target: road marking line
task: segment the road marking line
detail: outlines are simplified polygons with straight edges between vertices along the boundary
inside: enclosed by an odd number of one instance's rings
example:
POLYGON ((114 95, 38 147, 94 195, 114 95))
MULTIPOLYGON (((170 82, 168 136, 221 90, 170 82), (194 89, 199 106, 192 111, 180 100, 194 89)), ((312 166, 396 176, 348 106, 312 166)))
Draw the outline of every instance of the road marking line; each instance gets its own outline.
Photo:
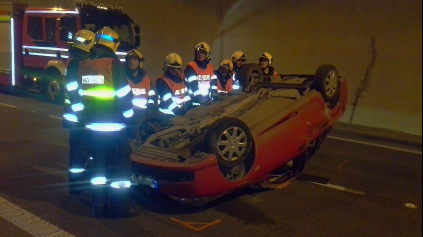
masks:
POLYGON ((13 224, 29 233, 35 237, 52 237, 56 236, 65 237, 76 237, 46 221, 45 221, 29 212, 10 202, 0 197, 0 216, 13 224))
POLYGON ((17 106, 7 104, 3 103, 0 103, 0 105, 12 108, 17 108, 17 106))
POLYGON ((62 120, 64 119, 61 117, 51 115, 47 116, 55 119, 62 120))
POLYGON ((331 184, 327 183, 329 184, 315 183, 317 182, 311 182, 309 183, 315 184, 321 186, 328 187, 326 188, 336 189, 336 190, 348 192, 360 195, 364 195, 363 196, 367 193, 361 191, 355 190, 340 186, 331 184))
POLYGON ((383 145, 375 143, 367 142, 356 140, 344 138, 333 136, 328 136, 328 138, 336 140, 339 140, 354 143, 372 146, 382 148, 399 151, 415 154, 422 155, 423 153, 423 152, 414 150, 401 148, 385 145, 383 145))
POLYGON ((170 218, 171 220, 188 228, 195 231, 201 231, 205 229, 218 224, 222 222, 221 220, 215 220, 214 222, 210 223, 192 222, 184 222, 180 221, 175 218, 170 218), (196 227, 193 225, 201 225, 201 227, 196 227))

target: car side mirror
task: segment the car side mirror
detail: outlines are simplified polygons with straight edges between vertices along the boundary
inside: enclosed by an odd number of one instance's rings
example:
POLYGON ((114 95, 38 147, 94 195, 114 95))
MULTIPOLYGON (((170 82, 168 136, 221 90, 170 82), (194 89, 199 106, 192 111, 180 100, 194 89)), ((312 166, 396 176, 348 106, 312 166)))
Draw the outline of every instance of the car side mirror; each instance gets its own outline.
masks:
POLYGON ((140 33, 140 27, 137 25, 135 25, 134 28, 136 34, 139 35, 140 33))
POLYGON ((60 40, 66 42, 72 42, 73 40, 73 36, 72 32, 68 31, 67 28, 63 27, 62 27, 59 29, 60 33, 60 40))
POLYGON ((141 39, 139 35, 138 35, 136 36, 135 37, 135 45, 137 49, 139 47, 141 43, 141 39))

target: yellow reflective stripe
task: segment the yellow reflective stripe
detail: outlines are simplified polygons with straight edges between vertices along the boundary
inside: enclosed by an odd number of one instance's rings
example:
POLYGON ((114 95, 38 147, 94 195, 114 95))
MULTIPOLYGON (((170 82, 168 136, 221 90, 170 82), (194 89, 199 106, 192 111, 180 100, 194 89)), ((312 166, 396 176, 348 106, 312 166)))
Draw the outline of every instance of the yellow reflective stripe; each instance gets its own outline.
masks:
POLYGON ((113 89, 107 88, 95 88, 93 89, 85 90, 81 90, 80 93, 83 96, 87 96, 100 98, 107 99, 114 98, 115 94, 115 92, 113 89))

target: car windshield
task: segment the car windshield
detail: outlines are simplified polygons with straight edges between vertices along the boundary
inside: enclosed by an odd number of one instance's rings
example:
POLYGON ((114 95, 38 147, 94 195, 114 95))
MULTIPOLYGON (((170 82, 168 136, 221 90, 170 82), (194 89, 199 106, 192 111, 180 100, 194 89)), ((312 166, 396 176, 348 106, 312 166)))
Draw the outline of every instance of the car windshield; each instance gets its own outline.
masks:
POLYGON ((131 24, 128 22, 108 21, 103 19, 99 20, 100 19, 94 19, 90 18, 85 20, 82 25, 83 29, 89 30, 95 32, 96 32, 102 28, 107 26, 111 28, 116 31, 119 36, 121 43, 119 47, 119 51, 127 51, 133 48, 134 48, 133 31, 131 24))

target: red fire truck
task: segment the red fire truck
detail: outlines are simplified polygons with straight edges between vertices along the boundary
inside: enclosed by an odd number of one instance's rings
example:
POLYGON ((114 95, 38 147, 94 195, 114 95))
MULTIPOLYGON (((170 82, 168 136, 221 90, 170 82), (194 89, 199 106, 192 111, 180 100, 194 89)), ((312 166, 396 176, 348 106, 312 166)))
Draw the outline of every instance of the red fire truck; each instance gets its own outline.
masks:
POLYGON ((115 30, 122 41, 118 50, 117 54, 123 62, 126 52, 139 47, 140 43, 140 27, 125 13, 121 7, 93 3, 82 1, 75 1, 75 9, 49 8, 32 8, 25 4, 11 3, 0 3, 0 87, 15 88, 21 88, 38 91, 46 94, 49 99, 56 102, 63 102, 63 76, 69 56, 68 50, 73 42, 73 36, 78 30, 86 29, 95 32, 103 27, 108 26, 115 30))

